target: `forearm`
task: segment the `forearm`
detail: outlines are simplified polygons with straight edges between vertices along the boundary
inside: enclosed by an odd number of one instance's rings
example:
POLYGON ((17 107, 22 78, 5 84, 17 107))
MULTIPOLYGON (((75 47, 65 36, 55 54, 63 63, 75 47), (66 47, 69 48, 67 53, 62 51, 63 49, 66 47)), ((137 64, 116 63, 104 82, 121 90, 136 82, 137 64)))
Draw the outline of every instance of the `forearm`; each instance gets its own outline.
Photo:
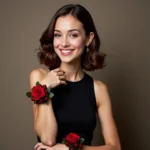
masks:
POLYGON ((110 145, 96 146, 86 146, 84 145, 82 149, 83 150, 120 150, 120 149, 114 146, 110 145))
MULTIPOLYGON (((122 149, 117 148, 114 146, 110 145, 96 146, 90 146, 82 145, 84 146, 80 149, 83 150, 120 150, 122 149)), ((61 149, 62 150, 69 150, 69 147, 64 144, 61 145, 63 145, 61 149)), ((55 146, 50 148, 52 148, 52 149, 53 150, 53 149, 55 146)), ((58 145, 57 143, 56 145, 58 145)))
POLYGON ((43 144, 51 146, 55 144, 55 141, 57 133, 57 125, 53 110, 52 105, 50 100, 47 106, 47 104, 40 104, 38 110, 37 118, 35 124, 35 130, 38 136, 40 137, 41 141, 43 144))

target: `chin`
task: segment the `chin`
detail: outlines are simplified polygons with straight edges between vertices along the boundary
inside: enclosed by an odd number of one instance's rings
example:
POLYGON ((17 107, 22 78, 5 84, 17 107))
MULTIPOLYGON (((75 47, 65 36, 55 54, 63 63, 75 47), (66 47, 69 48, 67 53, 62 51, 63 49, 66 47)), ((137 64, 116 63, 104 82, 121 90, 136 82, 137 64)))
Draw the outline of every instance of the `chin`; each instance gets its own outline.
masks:
POLYGON ((60 57, 61 62, 64 63, 69 63, 67 64, 74 62, 78 61, 77 60, 76 58, 62 58, 60 57))
POLYGON ((61 62, 66 63, 70 63, 74 61, 70 59, 69 59, 61 59, 61 62))

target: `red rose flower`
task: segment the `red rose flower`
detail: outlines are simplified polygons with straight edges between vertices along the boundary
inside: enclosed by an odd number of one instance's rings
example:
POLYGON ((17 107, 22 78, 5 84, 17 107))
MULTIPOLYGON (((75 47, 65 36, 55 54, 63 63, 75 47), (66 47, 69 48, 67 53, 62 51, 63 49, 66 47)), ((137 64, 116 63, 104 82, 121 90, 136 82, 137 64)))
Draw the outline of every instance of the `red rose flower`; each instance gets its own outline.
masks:
POLYGON ((79 142, 80 138, 80 136, 74 133, 71 133, 66 136, 66 140, 70 143, 73 143, 71 144, 79 142))
POLYGON ((47 104, 49 99, 53 97, 54 95, 55 94, 51 92, 50 88, 46 88, 48 87, 45 85, 41 85, 38 80, 36 83, 36 87, 35 85, 31 90, 31 93, 30 91, 26 93, 26 95, 29 99, 30 97, 32 101, 34 101, 35 104, 40 104, 45 103, 47 104))
POLYGON ((76 142, 74 145, 75 148, 78 148, 79 146, 78 142, 77 144, 76 142))
POLYGON ((81 145, 80 143, 78 147, 81 148, 82 147, 82 143, 81 145))
POLYGON ((36 100, 35 101, 40 99, 45 96, 46 92, 45 94, 45 88, 41 85, 40 84, 38 85, 33 87, 32 90, 31 94, 32 98, 32 100, 36 100))

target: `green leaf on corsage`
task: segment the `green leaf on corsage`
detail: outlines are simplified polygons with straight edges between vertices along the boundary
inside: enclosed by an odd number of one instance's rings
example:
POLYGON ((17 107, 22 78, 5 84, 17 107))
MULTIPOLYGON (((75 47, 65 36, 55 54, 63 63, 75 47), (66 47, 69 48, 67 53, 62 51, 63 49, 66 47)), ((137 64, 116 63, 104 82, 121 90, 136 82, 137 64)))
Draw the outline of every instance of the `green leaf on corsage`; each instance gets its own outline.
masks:
POLYGON ((48 92, 49 94, 51 90, 50 88, 47 88, 48 92))
POLYGON ((83 143, 85 139, 84 138, 80 138, 80 144, 82 144, 83 143))
POLYGON ((65 144, 65 140, 64 141, 63 139, 62 144, 65 144))
POLYGON ((54 93, 50 92, 49 94, 49 98, 52 98, 54 95, 54 93))
POLYGON ((26 95, 27 97, 31 98, 31 92, 27 92, 26 95))
POLYGON ((38 80, 36 83, 36 86, 40 84, 38 80))

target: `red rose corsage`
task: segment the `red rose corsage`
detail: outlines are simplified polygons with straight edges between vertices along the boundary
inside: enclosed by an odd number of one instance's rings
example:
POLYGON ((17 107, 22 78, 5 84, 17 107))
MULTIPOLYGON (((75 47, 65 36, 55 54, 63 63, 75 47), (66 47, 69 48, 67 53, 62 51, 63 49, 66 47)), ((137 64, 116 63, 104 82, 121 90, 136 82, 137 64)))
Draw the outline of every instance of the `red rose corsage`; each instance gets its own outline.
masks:
POLYGON ((63 139, 62 144, 64 144, 69 147, 69 150, 81 150, 82 146, 83 146, 84 138, 81 138, 78 134, 74 133, 70 133, 64 138, 63 139))
POLYGON ((49 99, 53 97, 54 95, 51 91, 50 93, 50 88, 46 88, 48 87, 45 85, 41 85, 37 80, 36 85, 37 86, 34 86, 31 90, 31 92, 27 92, 26 95, 27 97, 31 98, 32 101, 36 104, 47 103, 49 99))

